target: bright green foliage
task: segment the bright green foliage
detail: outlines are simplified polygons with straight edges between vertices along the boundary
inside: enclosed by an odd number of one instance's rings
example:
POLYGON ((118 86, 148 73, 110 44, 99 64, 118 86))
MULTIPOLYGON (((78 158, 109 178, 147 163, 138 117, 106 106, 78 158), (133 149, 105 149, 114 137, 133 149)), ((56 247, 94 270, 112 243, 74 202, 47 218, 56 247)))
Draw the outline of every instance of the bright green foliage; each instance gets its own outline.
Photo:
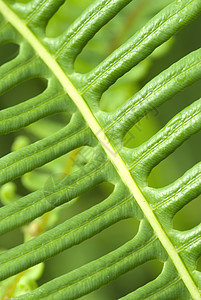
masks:
MULTIPOLYGON (((0 0, 0 10, 2 14, 0 18, 1 44, 11 41, 20 45, 19 55, 12 60, 0 67, 0 90, 1 94, 28 78, 41 77, 47 80, 47 89, 37 96, 0 112, 0 134, 8 134, 52 114, 69 112, 70 118, 66 126, 32 144, 22 138, 15 146, 16 150, 0 159, 0 185, 5 184, 73 150, 81 148, 87 161, 80 161, 81 167, 73 170, 70 174, 31 193, 6 205, 0 209, 0 230, 1 234, 28 223, 57 207, 72 200, 90 188, 107 181, 115 186, 110 196, 102 202, 32 239, 27 238, 25 243, 2 253, 0 257, 0 278, 3 280, 37 264, 35 277, 38 277, 42 267, 39 263, 89 238, 122 219, 133 218, 140 220, 140 227, 135 237, 116 250, 69 273, 55 279, 15 299, 76 299, 96 289, 128 271, 152 259, 156 259, 164 263, 162 273, 153 281, 124 297, 124 299, 201 299, 201 274, 196 269, 196 263, 201 254, 201 225, 185 232, 175 231, 172 226, 173 217, 183 206, 200 194, 200 162, 172 184, 159 189, 150 188, 147 182, 148 175, 154 167, 176 149, 187 139, 201 128, 201 99, 195 102, 177 115, 161 130, 137 148, 129 149, 123 146, 123 140, 127 132, 147 113, 163 103, 187 86, 201 78, 201 48, 189 54, 160 74, 118 108, 110 112, 102 111, 99 104, 104 92, 122 76, 149 56, 153 51, 196 17, 201 11, 201 0, 180 0, 174 1, 153 18, 140 30, 99 64, 87 73, 79 73, 75 71, 74 62, 89 40, 132 0, 97 0, 65 31, 57 37, 46 37, 46 25, 65 0, 34 0, 23 3, 0 0)), ((3 195, 9 199, 6 188, 3 195)), ((33 269, 29 276, 31 281, 33 269)), ((15 189, 13 185, 7 188, 15 189)))

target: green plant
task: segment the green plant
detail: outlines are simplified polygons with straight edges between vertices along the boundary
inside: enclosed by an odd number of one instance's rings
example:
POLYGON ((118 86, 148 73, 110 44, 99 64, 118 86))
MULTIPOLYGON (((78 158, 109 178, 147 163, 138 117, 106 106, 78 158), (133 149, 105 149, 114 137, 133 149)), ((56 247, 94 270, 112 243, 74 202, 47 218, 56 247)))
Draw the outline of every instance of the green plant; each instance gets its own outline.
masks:
POLYGON ((126 272, 149 260, 156 259, 162 262, 164 266, 160 275, 154 280, 123 298, 128 299, 201 299, 201 276, 197 268, 197 261, 201 254, 200 225, 186 232, 181 232, 173 229, 172 222, 174 216, 182 207, 200 194, 200 162, 170 185, 156 189, 148 186, 148 176, 154 166, 164 159, 192 135, 199 130, 201 125, 200 119, 201 99, 195 102, 178 114, 163 128, 147 141, 132 149, 126 148, 123 143, 126 133, 146 114, 201 77, 201 53, 200 49, 189 54, 158 75, 126 102, 110 112, 103 111, 99 106, 99 102, 104 92, 122 76, 152 53, 155 49, 168 40, 201 12, 201 0, 186 0, 174 1, 153 18, 139 31, 92 70, 82 74, 75 71, 74 64, 77 57, 90 39, 123 8, 132 0, 96 1, 64 32, 58 37, 53 38, 45 36, 47 23, 64 1, 60 0, 32 0, 26 4, 0 0, 0 10, 2 14, 0 21, 1 34, 0 39, 1 43, 14 42, 21 46, 17 57, 0 68, 1 80, 0 92, 3 93, 28 78, 41 77, 47 80, 47 89, 37 96, 0 112, 0 126, 1 134, 8 134, 54 113, 64 113, 66 125, 51 135, 29 145, 27 141, 19 141, 24 145, 1 159, 1 186, 24 174, 42 166, 71 151, 78 149, 81 154, 75 169, 66 176, 45 184, 43 188, 13 201, 0 209, 0 230, 1 234, 28 223, 59 206, 71 201, 88 189, 102 182, 108 182, 114 185, 114 189, 108 198, 98 204, 17 247, 3 252, 0 256, 0 275, 1 281, 25 270, 89 238, 122 219, 133 218, 140 220, 140 227, 135 237, 122 246, 101 258, 53 280, 17 298, 20 299, 76 299, 96 289, 126 272))

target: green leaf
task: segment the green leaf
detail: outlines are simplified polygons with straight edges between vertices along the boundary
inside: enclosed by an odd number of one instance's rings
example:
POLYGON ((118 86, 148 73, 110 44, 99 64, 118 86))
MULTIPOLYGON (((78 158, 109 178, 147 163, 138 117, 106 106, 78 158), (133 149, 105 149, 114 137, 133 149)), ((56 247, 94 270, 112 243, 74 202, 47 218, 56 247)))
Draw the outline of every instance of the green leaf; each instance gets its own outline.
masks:
POLYGON ((201 299, 201 276, 197 268, 197 260, 201 254, 201 224, 190 230, 182 232, 173 229, 172 220, 177 211, 200 194, 200 162, 170 185, 156 189, 148 187, 148 176, 152 169, 174 151, 187 139, 201 129, 201 100, 196 101, 175 116, 159 131, 147 141, 134 148, 125 148, 124 139, 129 130, 149 112, 168 100, 183 89, 201 78, 201 49, 192 52, 176 62, 153 79, 126 101, 114 110, 108 112, 101 110, 99 103, 104 92, 112 86, 116 81, 149 56, 201 13, 201 0, 182 0, 173 1, 152 18, 137 32, 90 71, 85 73, 80 73, 75 70, 75 60, 95 34, 122 10, 132 0, 97 0, 90 6, 61 34, 55 37, 47 37, 46 32, 47 24, 65 0, 33 0, 23 3, 12 1, 0 0, 0 11, 2 15, 0 20, 1 44, 12 42, 18 44, 20 48, 18 56, 0 67, 0 93, 3 94, 15 86, 28 79, 40 77, 47 81, 47 86, 44 92, 35 97, 0 111, 0 133, 6 134, 23 128, 48 116, 63 113, 70 115, 69 121, 63 121, 62 126, 52 126, 53 133, 45 137, 43 132, 37 135, 40 139, 2 157, 0 161, 0 184, 5 184, 54 160, 77 149, 79 153, 77 166, 68 171, 65 177, 50 181, 41 188, 0 208, 0 233, 4 234, 31 221, 47 212, 68 202, 73 204, 74 199, 89 189, 103 182, 111 183, 115 188, 105 200, 46 231, 40 235, 0 254, 0 279, 4 280, 90 238, 123 219, 133 218, 141 222, 137 234, 129 241, 115 250, 68 273, 58 277, 15 299, 76 299, 95 290, 124 273, 154 259, 163 262, 163 270, 156 279, 122 298, 129 299, 201 299))

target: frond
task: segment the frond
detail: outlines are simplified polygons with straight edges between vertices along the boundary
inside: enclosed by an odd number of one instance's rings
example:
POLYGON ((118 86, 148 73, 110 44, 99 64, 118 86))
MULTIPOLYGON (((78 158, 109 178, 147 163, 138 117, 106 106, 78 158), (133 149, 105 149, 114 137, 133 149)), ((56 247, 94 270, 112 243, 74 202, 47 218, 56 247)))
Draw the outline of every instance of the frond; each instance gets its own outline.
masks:
POLYGON ((2 135, 22 129, 48 116, 64 113, 70 118, 62 128, 48 136, 10 153, 0 159, 0 185, 5 184, 54 160, 77 149, 90 149, 89 159, 80 168, 11 203, 0 208, 0 233, 5 233, 30 222, 55 208, 72 201, 87 190, 105 181, 114 185, 114 189, 106 199, 36 237, 0 254, 0 279, 4 280, 90 238, 123 219, 133 218, 140 221, 139 231, 132 239, 117 249, 73 271, 52 280, 30 292, 20 296, 16 299, 76 299, 91 292, 128 271, 150 260, 157 259, 163 263, 163 269, 160 275, 153 281, 127 295, 121 299, 201 299, 201 275, 197 268, 197 260, 201 254, 201 225, 184 232, 175 231, 172 226, 173 217, 182 207, 201 193, 200 162, 170 185, 160 188, 148 187, 148 177, 152 169, 174 151, 186 140, 201 129, 201 100, 199 99, 172 118, 164 127, 148 140, 137 147, 130 149, 125 147, 123 141, 129 130, 150 111, 167 101, 183 89, 201 78, 201 49, 194 51, 172 65, 149 82, 122 105, 112 112, 105 112, 100 109, 100 101, 104 92, 108 89, 121 77, 149 56, 157 48, 163 44, 201 13, 201 0, 190 0, 174 1, 162 10, 128 40, 106 57, 102 62, 87 73, 78 73, 75 69, 75 62, 78 56, 98 31, 122 10, 132 0, 97 0, 68 28, 59 37, 51 38, 46 36, 46 28, 49 21, 63 4, 65 0, 32 0, 25 4, 12 1, 0 0, 0 10, 2 15, 0 20, 1 44, 12 42, 19 45, 19 53, 15 58, 0 67, 0 94, 3 94, 17 85, 31 78, 43 78, 47 83, 46 89, 35 97, 0 111, 0 131, 2 135))

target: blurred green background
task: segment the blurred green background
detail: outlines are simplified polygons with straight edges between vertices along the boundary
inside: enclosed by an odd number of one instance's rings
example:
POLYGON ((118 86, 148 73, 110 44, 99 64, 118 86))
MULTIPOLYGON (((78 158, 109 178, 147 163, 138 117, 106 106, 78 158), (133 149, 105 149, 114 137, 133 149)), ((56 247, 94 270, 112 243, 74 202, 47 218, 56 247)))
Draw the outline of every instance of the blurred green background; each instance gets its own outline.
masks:
MULTIPOLYGON (((4 288, 0 292, 2 299, 9 296, 20 294, 36 287, 36 283, 41 284, 102 256, 120 246, 133 237, 137 232, 139 224, 138 220, 128 219, 112 226, 103 232, 87 241, 49 260, 43 265, 37 266, 31 274, 21 274, 20 278, 13 277, 8 281, 3 283, 4 288)), ((201 30, 201 16, 194 21, 163 46, 159 47, 152 55, 119 80, 115 85, 105 92, 100 102, 100 108, 105 111, 112 111, 124 102, 149 81, 163 70, 187 54, 201 46, 200 34, 201 30)), ((75 63, 76 70, 83 73, 91 70, 132 35, 154 15, 171 1, 138 0, 130 4, 92 39, 78 57, 75 63)), ((14 230, 0 238, 0 247, 2 251, 13 247, 28 239, 38 235, 48 229, 102 201, 112 192, 113 186, 108 183, 104 183, 83 194, 70 205, 65 205, 42 217, 22 228, 14 230)), ((15 200, 19 197, 44 186, 51 177, 54 179, 72 172, 83 165, 83 148, 62 157, 47 165, 28 174, 0 188, 1 206, 15 200)), ((201 82, 200 80, 174 97, 169 101, 151 112, 136 124, 127 135, 124 141, 124 145, 131 148, 136 147, 148 139, 159 130, 177 113, 194 101, 200 98, 201 92, 201 82)), ((201 132, 193 136, 171 155, 152 170, 149 179, 149 185, 153 187, 162 187, 171 183, 200 160, 200 145, 201 132)), ((106 286, 81 299, 116 299, 123 296, 153 279, 159 274, 162 268, 162 263, 155 261, 151 261, 122 276, 106 286)), ((70 117, 66 114, 59 114, 37 122, 22 130, 0 137, 0 157, 49 135, 63 127, 68 121, 70 117)), ((50 21, 46 32, 49 37, 55 37, 63 32, 93 0, 68 0, 50 21)), ((24 82, 0 96, 0 108, 4 109, 40 94, 46 87, 46 80, 38 77, 24 82)), ((198 197, 178 212, 173 221, 174 228, 180 230, 187 230, 201 223, 201 198, 198 197)), ((19 49, 18 45, 9 42, 0 46, 0 66, 17 56, 19 49)), ((201 272, 201 259, 198 263, 198 268, 201 272)), ((25 0, 20 2, 30 2, 25 0)))

